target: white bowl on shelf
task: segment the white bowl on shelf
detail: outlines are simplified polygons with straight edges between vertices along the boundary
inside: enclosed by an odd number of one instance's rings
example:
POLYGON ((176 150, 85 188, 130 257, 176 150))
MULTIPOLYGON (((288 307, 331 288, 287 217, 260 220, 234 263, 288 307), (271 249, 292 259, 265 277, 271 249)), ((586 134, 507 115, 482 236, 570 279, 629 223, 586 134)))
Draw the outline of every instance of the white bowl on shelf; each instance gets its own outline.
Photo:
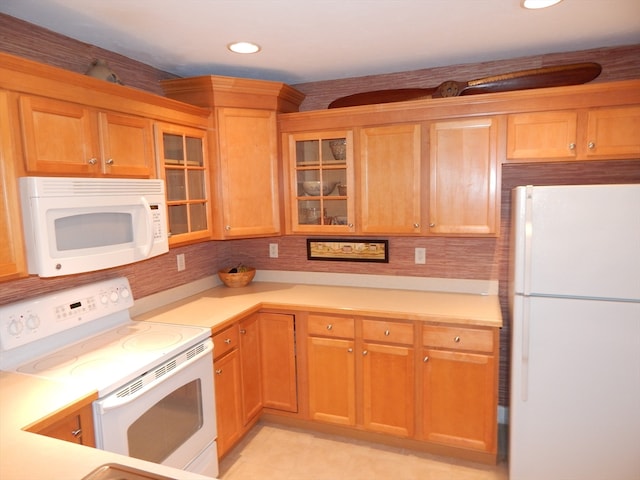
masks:
POLYGON ((338 182, 324 182, 322 185, 322 193, 321 190, 321 181, 304 181, 302 184, 303 191, 308 195, 313 196, 326 196, 330 194, 335 188, 338 182))

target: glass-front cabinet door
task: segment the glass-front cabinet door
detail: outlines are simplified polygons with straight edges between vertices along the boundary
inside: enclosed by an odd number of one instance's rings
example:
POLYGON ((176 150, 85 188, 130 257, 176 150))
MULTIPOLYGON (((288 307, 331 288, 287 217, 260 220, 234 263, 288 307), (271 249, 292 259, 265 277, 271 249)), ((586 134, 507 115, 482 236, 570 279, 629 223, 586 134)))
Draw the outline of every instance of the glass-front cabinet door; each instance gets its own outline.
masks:
POLYGON ((288 135, 290 182, 290 231, 294 233, 341 233, 354 231, 353 184, 353 135, 351 131, 328 132, 293 134, 288 135))
POLYGON ((207 150, 206 131, 193 128, 159 123, 156 127, 156 138, 159 166, 159 171, 163 174, 166 185, 169 231, 169 244, 176 244, 210 237, 210 202, 208 192, 207 163, 207 150))

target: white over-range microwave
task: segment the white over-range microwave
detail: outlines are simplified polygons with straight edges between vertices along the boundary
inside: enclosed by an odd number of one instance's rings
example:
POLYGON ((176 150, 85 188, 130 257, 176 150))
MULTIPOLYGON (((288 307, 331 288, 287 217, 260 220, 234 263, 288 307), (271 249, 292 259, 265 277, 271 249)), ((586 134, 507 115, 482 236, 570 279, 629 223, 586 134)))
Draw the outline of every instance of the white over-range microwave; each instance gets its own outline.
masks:
POLYGON ((164 181, 152 179, 72 178, 60 177, 21 177, 20 182, 21 204, 27 256, 28 272, 43 277, 51 277, 105 269, 147 259, 168 252, 167 218, 164 181))

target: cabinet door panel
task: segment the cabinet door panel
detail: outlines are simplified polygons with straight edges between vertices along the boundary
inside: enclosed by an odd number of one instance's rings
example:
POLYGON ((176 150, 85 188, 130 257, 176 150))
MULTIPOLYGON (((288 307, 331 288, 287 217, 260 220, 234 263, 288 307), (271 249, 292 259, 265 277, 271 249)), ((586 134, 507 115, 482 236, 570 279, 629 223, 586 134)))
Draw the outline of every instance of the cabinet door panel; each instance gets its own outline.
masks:
POLYGON ((360 139, 360 173, 361 213, 360 228, 363 233, 405 234, 419 233, 421 217, 420 211, 421 199, 420 191, 421 165, 420 125, 413 124, 366 128, 361 130, 360 139))
POLYGON ((234 349, 224 356, 214 360, 214 375, 216 402, 217 428, 217 443, 218 457, 222 457, 241 437, 242 421, 240 381, 241 381, 240 363, 238 350, 234 349))
POLYGON ((409 437, 413 435, 414 429, 415 391, 414 382, 414 350, 410 348, 373 344, 364 344, 363 367, 364 389, 363 393, 364 409, 364 424, 367 430, 387 433, 399 436, 409 437))
POLYGON ((154 163, 152 126, 150 120, 143 118, 111 113, 100 113, 100 128, 102 149, 103 169, 104 173, 118 176, 153 177, 155 173, 154 163))
POLYGON ((307 341, 308 355, 309 399, 309 411, 312 419, 345 425, 355 425, 356 420, 355 405, 355 377, 354 344, 353 340, 344 340, 329 338, 308 337, 307 341))
POLYGON ((496 118, 480 118, 470 120, 461 120, 437 122, 431 125, 430 134, 431 147, 430 172, 429 232, 435 234, 488 235, 497 235, 498 215, 497 208, 499 191, 498 185, 497 136, 496 118))
POLYGON ((609 108, 588 111, 586 149, 586 158, 638 158, 640 154, 640 105, 635 107, 609 108))
POLYGON ((274 112, 263 110, 220 108, 218 112, 219 147, 220 151, 220 174, 223 203, 223 221, 225 237, 233 237, 277 234, 280 230, 280 223, 278 202, 279 194, 278 182, 276 117, 274 112))
POLYGON ((423 377, 424 405, 424 419, 423 430, 426 440, 454 446, 490 452, 495 452, 497 422, 496 418, 497 392, 495 373, 495 358, 489 355, 463 353, 425 349, 423 353, 425 358, 423 377))
POLYGON ((543 158, 556 159, 576 159, 577 130, 577 111, 560 111, 558 112, 538 112, 509 115, 507 121, 507 159, 532 160, 543 158))
POLYGON ((294 316, 285 314, 260 313, 260 349, 262 372, 262 394, 264 407, 293 412, 297 412, 297 392, 295 346, 294 316))
POLYGON ((95 112, 80 105, 40 97, 20 96, 20 110, 23 132, 23 140, 27 171, 31 173, 83 174, 87 175, 100 173, 100 154, 95 112))
POLYGON ((261 358, 260 342, 259 315, 254 315, 242 321, 239 325, 239 335, 242 383, 242 403, 243 425, 245 425, 260 412, 262 407, 261 370, 261 358))

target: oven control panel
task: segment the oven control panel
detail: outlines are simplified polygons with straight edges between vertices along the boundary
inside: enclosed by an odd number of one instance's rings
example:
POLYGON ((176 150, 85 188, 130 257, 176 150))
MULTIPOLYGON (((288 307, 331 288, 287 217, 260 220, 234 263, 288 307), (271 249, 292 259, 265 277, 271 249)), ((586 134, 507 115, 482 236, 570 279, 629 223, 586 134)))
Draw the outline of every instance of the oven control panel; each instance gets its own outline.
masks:
POLYGON ((128 279, 120 277, 31 298, 27 300, 6 305, 0 307, 0 350, 9 350, 39 340, 128 309, 134 304, 128 279))

